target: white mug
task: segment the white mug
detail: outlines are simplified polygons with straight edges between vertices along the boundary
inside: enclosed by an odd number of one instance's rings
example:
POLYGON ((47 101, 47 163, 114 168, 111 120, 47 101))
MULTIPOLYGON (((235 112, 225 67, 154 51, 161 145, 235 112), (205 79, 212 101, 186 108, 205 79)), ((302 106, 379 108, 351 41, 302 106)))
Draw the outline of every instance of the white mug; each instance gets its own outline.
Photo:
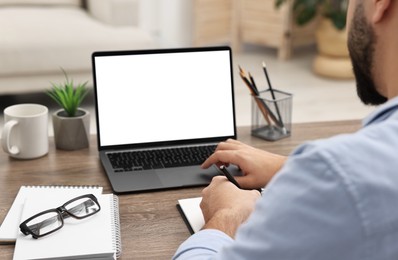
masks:
POLYGON ((37 104, 19 104, 8 107, 4 110, 4 120, 5 124, 2 132, 1 141, 3 150, 12 157, 19 159, 31 159, 40 157, 46 155, 49 149, 48 132, 48 108, 45 106, 37 104))

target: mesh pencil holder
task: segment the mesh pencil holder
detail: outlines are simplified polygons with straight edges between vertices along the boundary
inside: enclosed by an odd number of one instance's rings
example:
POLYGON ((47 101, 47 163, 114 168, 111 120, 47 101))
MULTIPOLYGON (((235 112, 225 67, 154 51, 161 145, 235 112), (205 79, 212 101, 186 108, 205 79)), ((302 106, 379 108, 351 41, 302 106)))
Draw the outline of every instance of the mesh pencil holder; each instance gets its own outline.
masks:
POLYGON ((270 141, 275 141, 290 136, 291 131, 292 109, 292 94, 277 90, 273 90, 273 97, 270 89, 265 91, 261 91, 258 96, 252 96, 252 116, 251 135, 270 141))

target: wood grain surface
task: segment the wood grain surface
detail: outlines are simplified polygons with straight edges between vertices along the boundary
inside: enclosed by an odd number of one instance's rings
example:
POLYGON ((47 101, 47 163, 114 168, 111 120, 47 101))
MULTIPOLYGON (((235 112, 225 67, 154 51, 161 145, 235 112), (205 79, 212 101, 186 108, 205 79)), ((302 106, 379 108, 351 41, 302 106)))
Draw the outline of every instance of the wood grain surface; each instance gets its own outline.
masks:
MULTIPOLYGON (((176 189, 163 191, 136 193, 119 195, 119 202, 123 253, 121 259, 170 259, 177 248, 190 234, 176 208, 177 199, 200 196, 203 187, 176 189)), ((111 193, 112 191, 106 176, 99 161, 96 143, 96 137, 92 135, 89 148, 76 151, 64 151, 55 149, 52 139, 50 143, 50 149, 49 154, 41 158, 32 160, 16 160, 11 158, 4 152, 0 150, 0 221, 2 222, 10 207, 21 185, 98 185, 104 188, 103 193, 111 193)), ((340 121, 336 122, 326 122, 294 124, 292 128, 292 136, 275 142, 270 142, 251 136, 249 127, 238 127, 238 139, 253 146, 275 153, 287 155, 296 147, 306 141, 329 137, 337 134, 353 132, 360 128, 360 121, 340 121)), ((0 259, 12 259, 14 244, 0 245, 0 259)))

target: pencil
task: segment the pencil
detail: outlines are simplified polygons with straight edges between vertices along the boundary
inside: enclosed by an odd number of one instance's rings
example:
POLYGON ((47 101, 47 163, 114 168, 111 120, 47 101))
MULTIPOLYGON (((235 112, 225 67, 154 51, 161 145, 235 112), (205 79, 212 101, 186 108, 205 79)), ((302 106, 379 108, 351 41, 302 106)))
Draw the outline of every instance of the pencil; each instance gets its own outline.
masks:
POLYGON ((250 73, 249 74, 250 81, 252 85, 254 90, 255 90, 256 95, 259 96, 259 92, 254 80, 254 79, 250 73))
POLYGON ((275 94, 271 83, 270 80, 267 70, 265 62, 263 60, 262 66, 263 64, 263 70, 267 81, 272 98, 275 102, 274 101, 276 111, 278 116, 279 122, 283 132, 286 133, 287 131, 282 120, 280 113, 278 103, 277 105, 275 94))
MULTIPOLYGON (((269 112, 271 112, 265 103, 260 99, 256 98, 257 97, 260 95, 256 94, 256 90, 254 87, 246 77, 245 78, 244 72, 242 69, 240 72, 240 75, 242 79, 245 83, 247 87, 248 87, 260 110, 263 115, 265 120, 267 121, 268 125, 272 125, 272 124, 269 118, 269 112)), ((271 116, 271 119, 278 125, 277 120, 273 114, 271 116)))
POLYGON ((248 87, 259 108, 268 124, 270 126, 272 125, 270 119, 277 125, 281 127, 282 127, 279 121, 271 110, 262 98, 256 98, 260 96, 260 94, 255 84, 253 77, 249 74, 250 80, 247 78, 245 70, 241 67, 239 65, 240 75, 241 77, 248 87))

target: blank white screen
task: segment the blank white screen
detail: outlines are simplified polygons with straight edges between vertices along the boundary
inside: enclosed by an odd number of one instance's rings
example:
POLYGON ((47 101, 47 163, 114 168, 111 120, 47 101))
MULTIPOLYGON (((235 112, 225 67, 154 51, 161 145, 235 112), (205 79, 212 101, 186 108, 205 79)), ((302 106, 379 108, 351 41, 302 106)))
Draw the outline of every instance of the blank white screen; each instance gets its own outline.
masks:
POLYGON ((225 50, 209 51, 129 55, 109 56, 95 56, 96 81, 98 118, 100 134, 100 141, 102 146, 193 139, 234 135, 234 125, 232 88, 229 51, 225 50))

